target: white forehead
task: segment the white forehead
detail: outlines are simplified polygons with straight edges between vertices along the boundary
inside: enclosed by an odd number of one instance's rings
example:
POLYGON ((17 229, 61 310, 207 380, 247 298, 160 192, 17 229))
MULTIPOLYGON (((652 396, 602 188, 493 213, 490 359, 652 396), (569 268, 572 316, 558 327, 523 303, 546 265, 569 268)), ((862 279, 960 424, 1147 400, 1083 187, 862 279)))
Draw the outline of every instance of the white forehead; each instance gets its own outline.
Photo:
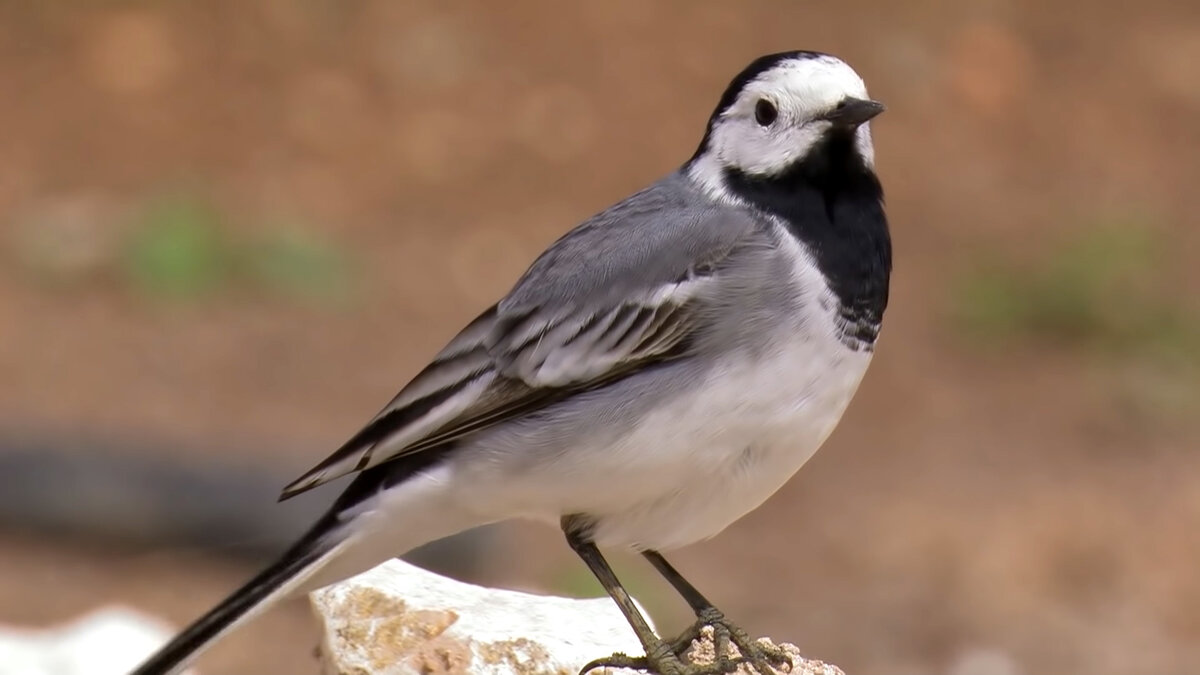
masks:
POLYGON ((868 95, 864 81, 849 65, 836 57, 821 55, 808 58, 794 58, 783 61, 765 71, 745 85, 738 102, 743 105, 753 105, 760 98, 765 97, 774 101, 782 107, 790 107, 797 110, 825 111, 831 108, 847 97, 866 99, 868 95))

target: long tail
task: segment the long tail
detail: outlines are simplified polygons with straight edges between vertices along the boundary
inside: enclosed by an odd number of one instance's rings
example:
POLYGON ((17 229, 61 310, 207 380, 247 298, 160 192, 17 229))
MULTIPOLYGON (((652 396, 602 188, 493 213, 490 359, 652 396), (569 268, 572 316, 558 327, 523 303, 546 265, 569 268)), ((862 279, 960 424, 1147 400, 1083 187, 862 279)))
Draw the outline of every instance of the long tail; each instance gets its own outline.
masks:
POLYGON ((227 632, 298 590, 340 552, 347 541, 323 541, 319 538, 306 536, 281 557, 176 636, 139 666, 131 675, 173 675, 179 672, 209 646, 227 632))
POLYGON ((457 510, 443 498, 453 493, 444 475, 421 475, 431 462, 419 453, 408 464, 399 459, 360 473, 319 521, 279 559, 182 632, 136 669, 131 675, 175 675, 222 635, 288 596, 317 588, 360 573, 383 561, 434 540, 489 522, 471 511, 457 510))

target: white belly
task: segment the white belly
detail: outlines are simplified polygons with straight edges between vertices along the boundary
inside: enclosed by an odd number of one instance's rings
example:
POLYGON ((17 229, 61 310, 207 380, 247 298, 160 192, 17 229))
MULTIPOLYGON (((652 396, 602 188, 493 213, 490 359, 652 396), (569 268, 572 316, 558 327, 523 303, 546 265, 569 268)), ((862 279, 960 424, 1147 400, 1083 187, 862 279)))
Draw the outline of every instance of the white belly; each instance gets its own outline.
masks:
MULTIPOLYGON (((836 426, 871 360, 869 351, 852 352, 831 335, 790 342, 754 359, 743 352, 729 353, 695 385, 660 401, 634 421, 617 415, 610 423, 594 423, 589 430, 582 419, 536 420, 481 435, 477 446, 463 453, 444 479, 453 505, 475 512, 479 521, 524 517, 556 523, 561 515, 582 514, 594 520, 593 536, 599 545, 670 550, 714 535, 770 497, 812 456, 836 426)), ((579 416, 596 417, 596 410, 582 405, 579 416)))
POLYGON ((859 384, 871 357, 868 352, 850 352, 842 344, 800 344, 762 363, 732 360, 712 374, 707 384, 651 414, 610 453, 620 460, 606 467, 609 499, 596 499, 585 512, 597 519, 594 537, 599 544, 668 550, 713 536, 774 494, 817 450, 837 424, 859 384))

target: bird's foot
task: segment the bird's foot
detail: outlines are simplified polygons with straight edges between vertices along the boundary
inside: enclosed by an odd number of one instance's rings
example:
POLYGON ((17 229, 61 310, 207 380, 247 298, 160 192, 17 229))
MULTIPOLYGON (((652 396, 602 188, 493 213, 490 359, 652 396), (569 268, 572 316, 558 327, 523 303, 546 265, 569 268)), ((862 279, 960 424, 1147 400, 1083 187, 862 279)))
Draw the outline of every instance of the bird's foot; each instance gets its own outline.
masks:
POLYGON ((647 656, 632 657, 622 653, 616 653, 610 656, 591 661, 582 668, 579 675, 587 675, 598 669, 629 669, 642 671, 659 675, 700 675, 689 670, 687 666, 670 649, 666 644, 660 642, 659 649, 648 650, 647 656))
POLYGON ((780 648, 751 639, 744 630, 728 621, 721 612, 713 608, 702 612, 695 623, 681 635, 668 643, 661 643, 648 651, 648 656, 633 657, 620 653, 590 662, 580 671, 582 675, 601 668, 638 670, 659 675, 730 675, 737 672, 740 666, 747 666, 746 672, 762 675, 774 675, 791 672, 793 663, 790 656, 780 648), (704 663, 692 663, 691 654, 695 641, 711 642, 713 654, 701 659, 704 663), (736 648, 736 655, 731 653, 730 645, 736 648))
MULTIPOLYGON (((710 664, 699 664, 687 663, 673 655, 658 659, 652 659, 648 657, 631 657, 619 652, 609 657, 595 660, 587 664, 581 671, 580 675, 587 675, 597 669, 631 669, 659 675, 728 675, 735 672, 738 666, 749 661, 741 657, 716 661, 710 664)), ((773 675, 773 671, 765 671, 769 675, 773 675)))
POLYGON ((712 631, 713 656, 711 666, 706 664, 706 673, 733 674, 741 664, 749 665, 749 670, 760 675, 773 675, 790 672, 793 664, 790 656, 781 648, 752 639, 743 629, 729 621, 719 610, 711 607, 700 612, 696 622, 670 643, 671 651, 682 659, 688 652, 696 640, 703 641, 706 627, 712 631), (738 655, 731 655, 729 647, 732 643, 738 655))
POLYGON ((582 669, 580 675, 587 675, 598 669, 630 669, 658 675, 726 675, 734 672, 740 664, 747 661, 741 658, 718 660, 702 664, 691 663, 685 660, 687 646, 678 654, 673 651, 671 645, 661 643, 646 656, 634 657, 619 653, 590 662, 582 669))

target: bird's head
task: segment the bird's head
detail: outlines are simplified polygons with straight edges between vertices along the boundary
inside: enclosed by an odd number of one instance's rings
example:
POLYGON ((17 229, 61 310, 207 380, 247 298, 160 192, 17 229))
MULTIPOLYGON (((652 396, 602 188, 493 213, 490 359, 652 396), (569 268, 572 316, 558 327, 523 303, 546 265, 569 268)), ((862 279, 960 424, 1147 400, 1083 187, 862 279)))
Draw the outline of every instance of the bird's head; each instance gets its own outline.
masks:
POLYGON ((731 171, 748 178, 771 178, 785 173, 834 141, 860 157, 863 165, 870 170, 874 159, 868 122, 885 109, 883 105, 869 98, 863 80, 848 64, 833 56, 815 52, 793 51, 764 56, 755 60, 731 81, 709 120, 705 136, 686 168, 693 178, 718 191, 725 175, 731 171))

